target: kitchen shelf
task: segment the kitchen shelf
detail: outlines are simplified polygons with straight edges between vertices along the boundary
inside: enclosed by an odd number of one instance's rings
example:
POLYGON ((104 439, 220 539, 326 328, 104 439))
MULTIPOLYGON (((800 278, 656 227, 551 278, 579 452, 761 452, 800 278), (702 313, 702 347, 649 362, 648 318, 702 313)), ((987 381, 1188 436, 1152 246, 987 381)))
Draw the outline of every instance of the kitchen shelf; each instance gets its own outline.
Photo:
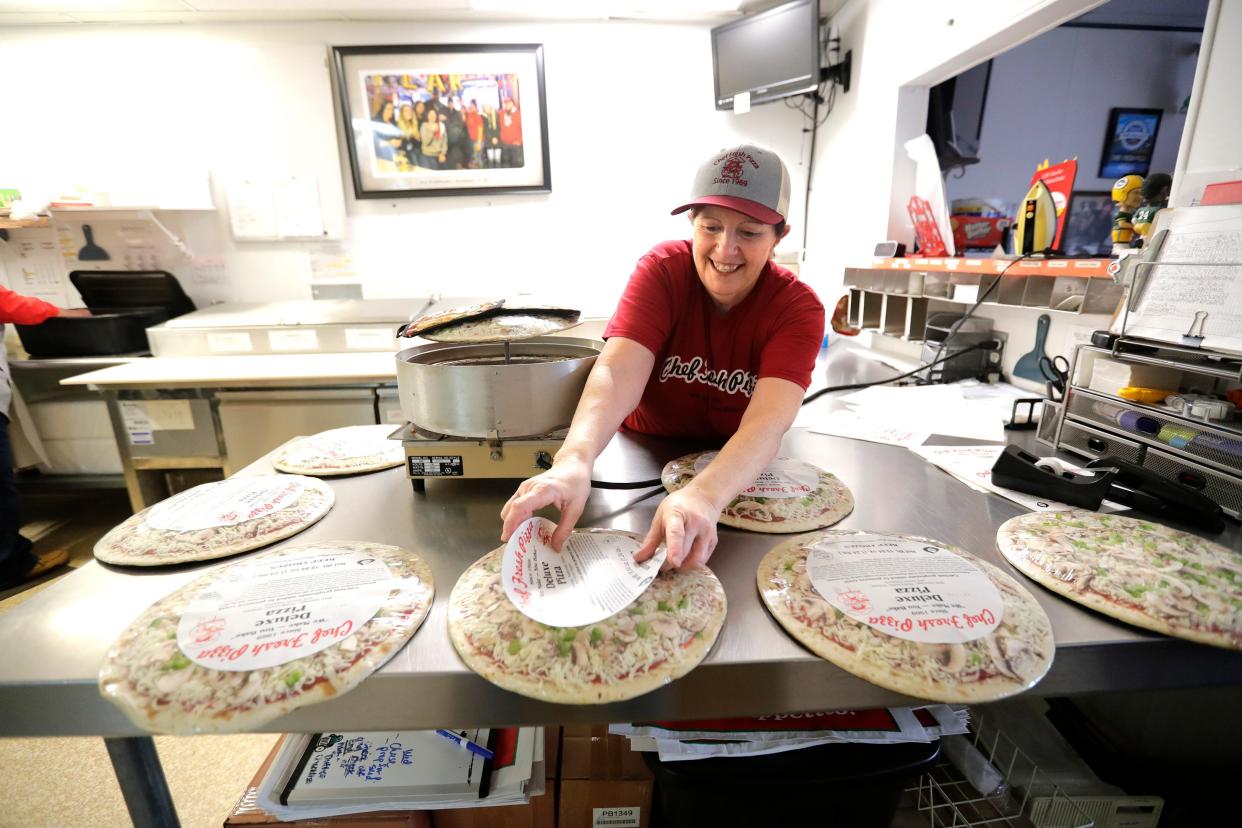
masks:
POLYGON ((1028 260, 925 258, 875 259, 869 267, 846 268, 844 281, 849 290, 849 323, 859 328, 872 329, 910 341, 925 340, 929 302, 973 304, 979 296, 988 295, 984 304, 1070 313, 1113 313, 1124 294, 1124 288, 1113 281, 1109 259, 1068 259, 1028 260))

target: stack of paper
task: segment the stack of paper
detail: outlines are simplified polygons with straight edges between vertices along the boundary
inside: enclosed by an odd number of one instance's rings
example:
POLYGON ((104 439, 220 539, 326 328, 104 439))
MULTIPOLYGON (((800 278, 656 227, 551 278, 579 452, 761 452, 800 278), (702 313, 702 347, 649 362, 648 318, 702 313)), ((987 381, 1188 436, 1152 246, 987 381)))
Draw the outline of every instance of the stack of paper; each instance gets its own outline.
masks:
MULTIPOLYGON (((258 787, 257 806, 284 821, 319 818, 366 812, 479 807, 525 804, 532 795, 542 794, 545 786, 543 728, 504 728, 490 734, 494 758, 486 763, 477 755, 463 751, 434 731, 286 734, 274 761, 258 787)), ((466 731, 471 741, 488 741, 489 731, 466 731)))
POLYGON ((663 721, 610 725, 610 732, 628 737, 632 751, 656 751, 663 762, 726 756, 756 756, 833 743, 853 742, 861 743, 928 742, 945 735, 967 733, 970 715, 964 706, 931 705, 917 708, 885 708, 856 711, 789 714, 682 722, 663 721))
POLYGON ((1013 396, 993 390, 987 395, 980 393, 981 384, 976 383, 967 389, 961 383, 918 386, 872 386, 837 398, 849 408, 836 410, 809 426, 814 432, 910 447, 920 445, 932 434, 965 438, 989 442, 1004 442, 1003 427, 1011 409, 1013 396))

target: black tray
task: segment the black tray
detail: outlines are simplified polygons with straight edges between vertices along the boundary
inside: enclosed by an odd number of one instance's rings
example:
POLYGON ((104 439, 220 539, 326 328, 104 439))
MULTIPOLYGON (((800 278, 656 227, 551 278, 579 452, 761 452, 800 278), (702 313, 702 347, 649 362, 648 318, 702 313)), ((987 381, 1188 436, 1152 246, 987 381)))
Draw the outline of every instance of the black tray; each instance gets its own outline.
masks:
POLYGON ((97 314, 90 317, 53 317, 38 325, 14 325, 25 350, 33 357, 102 356, 149 351, 146 328, 168 320, 168 314, 165 308, 140 308, 131 310, 97 314))

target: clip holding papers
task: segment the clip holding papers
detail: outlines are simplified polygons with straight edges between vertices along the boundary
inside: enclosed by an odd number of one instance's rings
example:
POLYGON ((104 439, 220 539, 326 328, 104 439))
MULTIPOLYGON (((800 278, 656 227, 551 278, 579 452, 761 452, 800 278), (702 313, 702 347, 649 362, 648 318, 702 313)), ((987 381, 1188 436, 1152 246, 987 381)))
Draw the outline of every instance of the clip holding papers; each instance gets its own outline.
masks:
POLYGON ((1205 337, 1204 332, 1204 328, 1208 315, 1207 311, 1196 311, 1188 332, 1181 337, 1181 344, 1198 348, 1202 343, 1205 337))

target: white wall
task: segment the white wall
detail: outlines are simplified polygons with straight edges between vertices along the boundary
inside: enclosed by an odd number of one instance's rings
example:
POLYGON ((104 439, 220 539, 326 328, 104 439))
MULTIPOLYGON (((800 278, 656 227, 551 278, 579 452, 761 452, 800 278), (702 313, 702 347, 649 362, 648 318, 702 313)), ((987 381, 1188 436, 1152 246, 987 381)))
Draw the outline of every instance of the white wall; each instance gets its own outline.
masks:
POLYGON ((1198 202, 1205 184, 1242 179, 1242 107, 1238 103, 1242 88, 1242 51, 1237 47, 1242 41, 1242 3, 1237 0, 1214 0, 1209 7, 1203 53, 1200 58, 1199 74, 1188 120, 1188 131, 1182 142, 1171 202, 1173 206, 1187 206, 1198 202))
POLYGON ((1116 178, 1101 178, 1097 174, 1111 107, 1162 109, 1163 113, 1150 171, 1173 173, 1185 115, 1178 112, 1191 93, 1200 34, 1183 32, 1081 28, 1056 28, 994 59, 984 114, 978 164, 965 168, 964 175, 950 174, 945 185, 950 199, 980 196, 1000 199, 1012 208, 1025 193, 1036 165, 1049 158, 1054 164, 1067 158, 1078 157, 1077 190, 1110 190, 1116 178))
MULTIPOLYGON (((667 214, 685 195, 697 164, 717 148, 745 140, 769 146, 786 158, 793 182, 791 224, 800 226, 806 176, 801 116, 777 102, 741 116, 714 111, 708 26, 699 24, 403 22, 378 24, 261 24, 123 27, 103 26, 12 28, 1 31, 0 76, 34 79, 7 86, 5 130, 0 131, 0 186, 36 187, 40 181, 118 187, 133 177, 164 179, 186 168, 211 170, 217 212, 160 214, 201 261, 224 264, 224 281, 199 279, 194 264, 163 244, 161 264, 181 278, 196 301, 263 301, 310 297, 308 253, 321 243, 233 241, 228 222, 223 185, 234 176, 316 175, 329 225, 341 227, 367 297, 532 292, 580 305, 589 314, 609 314, 636 260, 658 240, 687 236, 686 219, 667 214), (334 111, 328 61, 331 44, 544 43, 552 193, 355 201, 334 111)), ((119 260, 129 228, 95 218, 96 239, 119 260)))

